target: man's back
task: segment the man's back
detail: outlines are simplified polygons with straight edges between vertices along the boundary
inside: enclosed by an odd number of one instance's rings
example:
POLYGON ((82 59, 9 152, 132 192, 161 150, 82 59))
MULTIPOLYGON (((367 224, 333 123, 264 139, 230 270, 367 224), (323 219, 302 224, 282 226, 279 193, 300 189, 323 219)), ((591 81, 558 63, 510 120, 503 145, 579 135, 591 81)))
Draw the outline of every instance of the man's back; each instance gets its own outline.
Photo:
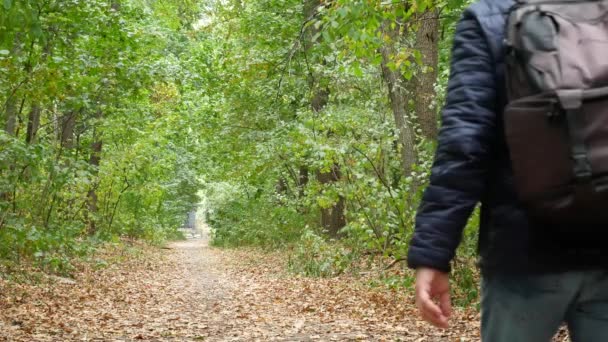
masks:
MULTIPOLYGON (((482 290, 482 328, 485 341, 549 341, 553 330, 565 319, 584 342, 608 334, 608 249, 589 253, 580 249, 566 250, 565 237, 559 234, 559 228, 532 223, 516 193, 512 167, 504 132, 503 111, 507 102, 504 41, 507 16, 514 1, 482 0, 467 8, 457 26, 453 44, 451 71, 436 154, 429 185, 422 199, 408 256, 408 266, 417 269, 417 304, 425 318, 436 325, 446 327, 450 310, 448 277, 450 266, 467 220, 478 203, 482 203, 480 222, 479 251, 483 281, 482 290), (591 310, 602 316, 580 314, 580 310, 591 310), (434 304, 433 299, 439 300, 439 305, 434 304)), ((585 227, 578 227, 583 235, 585 227)))
POLYGON ((570 253, 554 253, 564 247, 558 234, 536 233, 556 231, 560 228, 546 227, 539 228, 532 224, 515 191, 512 167, 504 135, 503 112, 507 99, 505 80, 504 45, 506 19, 514 1, 482 0, 474 4, 465 11, 454 39, 451 74, 447 94, 447 101, 442 113, 442 123, 432 175, 417 216, 415 234, 412 240, 408 260, 410 267, 426 266, 447 271, 466 222, 477 203, 482 202, 479 241, 480 265, 483 273, 526 273, 551 272, 607 265, 605 255, 599 259, 596 252, 585 257, 584 251, 574 251, 578 256, 574 259, 570 253))

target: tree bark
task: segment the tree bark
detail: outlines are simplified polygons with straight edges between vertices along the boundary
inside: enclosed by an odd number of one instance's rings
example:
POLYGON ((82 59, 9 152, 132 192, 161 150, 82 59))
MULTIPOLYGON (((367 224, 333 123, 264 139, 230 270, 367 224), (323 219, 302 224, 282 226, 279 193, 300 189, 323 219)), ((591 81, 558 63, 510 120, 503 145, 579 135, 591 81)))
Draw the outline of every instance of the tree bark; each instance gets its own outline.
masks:
MULTIPOLYGON (((96 218, 98 211, 98 198, 96 190, 97 185, 95 185, 89 190, 87 199, 88 215, 87 213, 88 221, 88 232, 90 235, 94 234, 97 230, 96 222, 96 218)), ((103 142, 101 138, 101 134, 95 129, 94 136, 94 141, 91 146, 91 153, 89 161, 89 165, 90 165, 96 170, 95 173, 96 175, 99 168, 101 160, 101 155, 103 148, 103 142)), ((98 111, 97 115, 97 119, 101 119, 103 115, 101 111, 98 111)), ((94 182, 97 184, 99 182, 94 182)))
MULTIPOLYGON (((328 233, 332 237, 339 237, 339 231, 346 225, 345 212, 345 200, 343 196, 339 196, 338 201, 331 208, 323 208, 321 211, 321 225, 328 233)), ((309 76, 309 85, 312 91, 311 108, 315 113, 321 113, 328 103, 330 92, 329 88, 321 86, 318 79, 321 75, 315 75, 311 73, 309 76)), ((318 181, 326 187, 327 187, 341 180, 340 164, 334 163, 330 172, 325 173, 318 171, 316 176, 318 181)), ((317 42, 312 40, 318 30, 314 25, 310 25, 305 33, 304 49, 307 54, 317 42)), ((320 4, 320 0, 306 0, 304 8, 305 19, 310 20, 315 14, 317 9, 320 4)), ((307 173, 305 178, 307 181, 307 173)), ((327 134, 332 134, 328 131, 327 134)))
POLYGON ((305 193, 305 188, 309 181, 309 170, 307 166, 302 166, 299 168, 298 183, 298 190, 299 196, 300 198, 304 197, 305 193))
POLYGON ((61 118, 61 129, 59 138, 61 145, 64 149, 70 149, 73 147, 74 137, 74 131, 76 123, 76 111, 72 110, 66 114, 61 118))
POLYGON ((40 120, 41 110, 40 105, 34 104, 31 109, 28 116, 28 120, 26 138, 26 143, 31 144, 36 143, 37 134, 40 124, 40 120))
POLYGON ((7 100, 5 110, 5 126, 4 128, 6 133, 11 136, 15 136, 16 131, 17 115, 17 107, 16 102, 14 96, 8 95, 12 97, 7 100))
MULTIPOLYGON (((4 129, 6 133, 10 136, 16 136, 17 110, 16 102, 14 98, 14 94, 9 94, 10 97, 8 99, 5 106, 5 118, 4 129)), ((0 192, 0 201, 5 202, 9 202, 11 206, 15 209, 15 192, 0 192)), ((13 173, 15 170, 15 166, 14 161, 11 161, 8 168, 8 173, 13 173)))
POLYGON ((434 84, 437 79, 438 60, 439 14, 435 8, 418 15, 417 20, 416 40, 414 48, 421 53, 422 65, 416 74, 414 81, 414 88, 415 109, 419 122, 423 137, 433 142, 437 137, 438 121, 435 101, 436 95, 434 84))
MULTIPOLYGON (((7 134, 11 136, 16 136, 18 110, 17 107, 17 88, 13 89, 9 89, 6 102, 4 104, 4 129, 7 134)), ((18 56, 22 54, 22 50, 20 46, 22 38, 22 33, 17 33, 14 39, 13 46, 11 50, 11 55, 18 56)), ((27 70, 27 64, 26 66, 26 72, 27 70)))
POLYGON ((275 189, 276 193, 282 195, 287 195, 288 191, 288 185, 287 181, 284 176, 280 176, 277 182, 275 189))
MULTIPOLYGON (((33 102, 28 117, 26 137, 26 143, 31 144, 36 143, 37 139, 37 135, 40 125, 41 112, 42 112, 41 104, 38 102, 33 102)), ((52 51, 51 40, 48 40, 43 49, 42 55, 42 59, 45 59, 51 56, 52 51)), ((50 31, 54 32, 56 28, 51 27, 50 31)))
POLYGON ((415 150, 415 137, 414 132, 411 126, 407 121, 407 111, 410 98, 406 86, 406 80, 401 73, 399 69, 393 70, 388 66, 396 52, 395 44, 399 42, 403 34, 401 25, 397 25, 393 30, 389 25, 385 25, 385 32, 390 38, 389 42, 381 48, 382 61, 381 66, 383 79, 388 88, 389 101, 394 118, 396 126, 399 132, 399 140, 402 168, 405 175, 409 174, 417 160, 415 150))
MULTIPOLYGON (((340 238, 340 230, 346 225, 345 208, 345 198, 340 195, 337 202, 331 208, 323 208, 321 211, 321 222, 322 226, 327 232, 329 236, 336 238, 340 238)), ((320 172, 317 173, 317 178, 320 183, 327 185, 337 182, 342 178, 339 164, 334 164, 331 171, 326 173, 320 172)))
MULTIPOLYGON (((331 237, 338 238, 339 236, 339 231, 346 225, 345 210, 345 200, 343 196, 339 196, 337 201, 331 208, 323 208, 321 211, 321 225, 331 237)), ((328 172, 317 172, 317 180, 326 187, 341 180, 341 175, 340 164, 334 163, 331 170, 328 172)), ((316 112, 320 112, 327 105, 329 97, 329 90, 325 88, 316 91, 313 97, 311 105, 313 110, 316 112)))

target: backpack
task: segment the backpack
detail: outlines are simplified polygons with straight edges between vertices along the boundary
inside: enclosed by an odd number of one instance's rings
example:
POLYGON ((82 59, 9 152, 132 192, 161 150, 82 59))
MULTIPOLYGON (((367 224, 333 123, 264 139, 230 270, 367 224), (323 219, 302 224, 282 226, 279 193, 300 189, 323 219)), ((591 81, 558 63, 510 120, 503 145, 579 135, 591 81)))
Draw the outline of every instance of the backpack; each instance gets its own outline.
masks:
POLYGON ((517 0, 508 14, 505 38, 505 48, 507 103, 503 115, 504 132, 513 170, 515 187, 520 200, 524 204, 532 219, 556 225, 593 226, 608 225, 608 0, 517 0))

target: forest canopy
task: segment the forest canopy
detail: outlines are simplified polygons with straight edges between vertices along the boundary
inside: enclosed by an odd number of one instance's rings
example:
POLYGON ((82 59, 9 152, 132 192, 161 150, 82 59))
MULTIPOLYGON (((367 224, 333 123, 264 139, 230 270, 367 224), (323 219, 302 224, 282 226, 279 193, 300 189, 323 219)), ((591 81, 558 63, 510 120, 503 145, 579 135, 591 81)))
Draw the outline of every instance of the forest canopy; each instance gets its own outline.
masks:
MULTIPOLYGON (((452 30, 467 2, 460 0, 371 1, 367 0, 71 0, 3 0, 0 11, 0 258, 9 262, 32 260, 57 272, 69 267, 70 256, 85 254, 98 243, 128 237, 160 242, 176 236, 188 213, 198 208, 212 229, 214 242, 217 246, 296 246, 293 269, 312 275, 329 275, 343 272, 354 259, 369 255, 391 258, 397 262, 404 259, 418 203, 429 175, 449 68, 452 30)), ((464 256, 456 267, 456 281, 469 282, 475 243, 473 218, 459 253, 464 256)))

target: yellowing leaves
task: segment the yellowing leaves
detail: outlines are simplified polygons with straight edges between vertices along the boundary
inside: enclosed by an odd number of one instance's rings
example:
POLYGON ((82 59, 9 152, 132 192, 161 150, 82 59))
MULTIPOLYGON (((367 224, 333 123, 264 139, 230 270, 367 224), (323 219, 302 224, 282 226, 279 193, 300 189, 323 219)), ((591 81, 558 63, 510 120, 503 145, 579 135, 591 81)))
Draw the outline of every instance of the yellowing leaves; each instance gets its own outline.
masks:
POLYGON ((152 103, 157 105, 174 102, 178 101, 180 96, 178 87, 172 83, 157 83, 152 89, 151 99, 152 103))

